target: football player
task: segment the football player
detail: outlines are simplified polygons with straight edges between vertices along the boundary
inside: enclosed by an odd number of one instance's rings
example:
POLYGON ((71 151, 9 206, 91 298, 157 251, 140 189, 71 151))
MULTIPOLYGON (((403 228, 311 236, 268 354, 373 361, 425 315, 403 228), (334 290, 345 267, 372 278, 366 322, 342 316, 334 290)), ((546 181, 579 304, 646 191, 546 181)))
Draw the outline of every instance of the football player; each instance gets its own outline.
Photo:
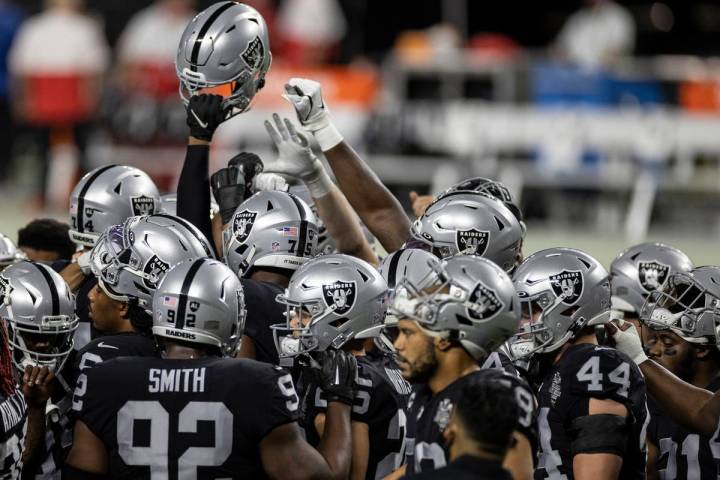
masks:
POLYGON ((70 261, 77 250, 75 243, 69 238, 69 224, 52 219, 41 218, 32 220, 18 230, 18 239, 17 246, 24 253, 28 260, 43 263, 50 265, 61 260, 70 261))
POLYGON ((18 249, 14 242, 8 237, 1 233, 0 234, 0 270, 1 272, 4 268, 25 258, 25 256, 22 251, 18 249))
POLYGON ((608 322, 610 314, 610 286, 607 272, 599 262, 583 252, 567 248, 555 248, 537 252, 524 261, 514 274, 513 281, 521 301, 523 325, 511 342, 511 350, 515 356, 528 362, 530 375, 539 383, 537 427, 540 438, 535 478, 594 478, 599 479, 644 478, 646 453, 645 434, 648 419, 645 387, 642 376, 629 357, 611 348, 598 346, 593 326, 608 322))
POLYGON ((356 370, 353 357, 341 354, 323 356, 315 374, 328 396, 326 427, 321 443, 315 451, 303 439, 296 421, 299 401, 290 375, 278 368, 251 360, 226 358, 237 349, 244 319, 243 291, 237 276, 221 262, 208 259, 199 259, 176 266, 161 281, 153 301, 153 332, 163 350, 163 358, 119 358, 87 370, 84 392, 78 392, 75 399, 83 404, 75 428, 74 443, 63 472, 67 478, 267 478, 346 478, 350 462, 350 407, 343 402, 352 397, 356 370))
MULTIPOLYGON (((272 326, 281 361, 302 360, 307 354, 316 355, 320 352, 344 350, 356 356, 358 367, 357 388, 352 406, 352 465, 350 478, 354 480, 382 478, 398 467, 402 462, 406 421, 405 408, 410 387, 397 368, 386 367, 374 362, 365 354, 364 340, 378 336, 386 307, 387 286, 380 274, 368 263, 351 256, 340 254, 331 254, 318 257, 306 263, 294 273, 284 294, 277 301, 287 306, 287 322, 272 326)), ((307 440, 314 445, 318 444, 326 427, 328 400, 319 385, 303 375, 304 391, 303 418, 307 440)))
POLYGON ((464 386, 480 379, 496 379, 512 386, 519 409, 519 427, 513 434, 515 445, 508 453, 504 464, 516 478, 528 478, 532 476, 532 447, 535 437, 533 430, 535 410, 535 400, 528 386, 520 379, 496 369, 480 369, 478 363, 510 337, 516 331, 520 317, 519 302, 510 279, 504 271, 491 261, 477 256, 459 255, 444 260, 434 278, 416 285, 406 280, 397 287, 386 323, 390 326, 396 325, 399 332, 394 344, 402 375, 415 386, 408 409, 406 464, 395 472, 391 478, 437 469, 447 465, 448 448, 443 439, 443 432, 447 426, 455 404, 464 386))
MULTIPOLYGON (((675 273, 666 280, 665 286, 651 295, 647 305, 642 311, 640 320, 645 328, 641 331, 649 357, 683 380, 695 386, 713 392, 720 390, 720 352, 717 347, 714 322, 708 317, 699 317, 697 324, 691 326, 689 320, 695 316, 694 310, 700 306, 720 302, 720 286, 713 284, 711 278, 720 276, 720 267, 699 267, 688 273, 675 273)), ((692 433, 678 424, 660 409, 650 407, 652 419, 648 431, 649 456, 648 471, 653 470, 658 478, 692 479, 717 478, 718 471, 713 456, 714 441, 707 437, 692 433)))
POLYGON ((73 335, 78 326, 73 297, 68 286, 59 274, 46 265, 27 261, 22 261, 6 268, 0 275, 0 316, 7 327, 8 342, 16 372, 22 379, 24 398, 18 391, 11 392, 6 381, 4 390, 6 408, 1 409, 7 442, 2 460, 12 473, 11 463, 19 461, 24 439, 26 448, 22 453, 24 478, 50 478, 59 471, 54 461, 63 457, 71 441, 70 435, 62 436, 68 418, 62 413, 69 410, 70 399, 65 395, 66 389, 61 377, 55 376, 63 367, 73 349, 73 335), (25 411, 27 401, 27 434, 25 438, 25 411))

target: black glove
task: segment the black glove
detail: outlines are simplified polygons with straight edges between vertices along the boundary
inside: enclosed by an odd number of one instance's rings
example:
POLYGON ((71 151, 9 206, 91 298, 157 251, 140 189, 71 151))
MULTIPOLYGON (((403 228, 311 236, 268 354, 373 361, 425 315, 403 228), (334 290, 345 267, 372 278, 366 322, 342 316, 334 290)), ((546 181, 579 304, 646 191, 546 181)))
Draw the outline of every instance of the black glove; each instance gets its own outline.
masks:
POLYGON ((357 365, 355 357, 351 353, 335 350, 329 350, 316 353, 311 357, 306 357, 307 363, 304 371, 309 374, 311 381, 319 386, 324 392, 328 402, 337 401, 352 406, 354 402, 355 384, 357 373, 357 365))
POLYGON ((244 176, 245 192, 245 199, 249 198, 254 193, 253 188, 253 180, 257 174, 263 172, 264 168, 264 164, 258 155, 248 152, 242 152, 233 158, 228 162, 228 166, 236 166, 240 169, 244 176))
POLYGON ((190 135, 200 140, 211 141, 213 135, 218 126, 225 120, 226 112, 222 107, 223 96, 202 94, 191 97, 187 108, 187 123, 190 128, 190 135))
POLYGON ((218 204, 223 225, 229 223, 237 206, 245 199, 245 193, 246 189, 244 176, 241 170, 236 166, 232 165, 225 168, 222 168, 210 176, 210 181, 214 197, 218 204))

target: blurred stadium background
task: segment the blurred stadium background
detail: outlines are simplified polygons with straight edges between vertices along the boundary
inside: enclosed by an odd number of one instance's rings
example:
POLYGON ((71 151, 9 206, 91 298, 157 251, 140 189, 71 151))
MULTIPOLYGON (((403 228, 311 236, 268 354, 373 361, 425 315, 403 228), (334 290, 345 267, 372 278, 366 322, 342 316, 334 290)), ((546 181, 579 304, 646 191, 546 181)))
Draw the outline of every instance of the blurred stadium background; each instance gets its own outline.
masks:
MULTIPOLYGON (((697 264, 717 264, 716 242, 720 232, 720 63, 720 5, 716 2, 671 1, 499 2, 492 5, 476 0, 247 0, 264 15, 270 27, 273 62, 267 84, 257 97, 253 110, 222 125, 213 143, 212 161, 217 168, 238 151, 252 151, 269 160, 274 154, 261 122, 275 111, 291 116, 291 109, 280 96, 284 82, 294 75, 319 80, 338 127, 410 211, 409 192, 436 193, 466 176, 489 176, 503 181, 520 200, 528 223, 525 253, 552 246, 572 246, 586 250, 607 264, 624 247, 643 240, 662 240, 686 251, 697 264)), ((173 63, 178 37, 193 14, 214 2, 185 0, 0 0, 0 230, 15 239, 18 228, 33 218, 46 216, 67 220, 67 195, 82 171, 104 163, 127 163, 148 171, 164 191, 173 190, 183 160, 186 137, 185 114, 178 97, 173 63)))

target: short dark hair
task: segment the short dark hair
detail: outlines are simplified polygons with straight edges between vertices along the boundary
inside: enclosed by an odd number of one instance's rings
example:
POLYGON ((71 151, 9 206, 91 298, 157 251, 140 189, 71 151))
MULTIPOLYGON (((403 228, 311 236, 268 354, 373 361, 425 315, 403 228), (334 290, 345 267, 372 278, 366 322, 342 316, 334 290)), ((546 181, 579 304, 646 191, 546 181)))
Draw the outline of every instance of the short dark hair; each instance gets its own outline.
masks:
POLYGON ((513 433, 518 425, 519 408, 512 387, 497 379, 481 379, 464 386, 455 408, 455 415, 469 436, 475 441, 482 444, 483 449, 493 453, 504 454, 511 445, 513 433))
POLYGON ((76 247, 69 237, 69 225, 63 222, 47 218, 45 219, 36 219, 32 221, 18 231, 18 247, 26 247, 41 250, 55 252, 58 254, 60 259, 71 260, 72 256, 76 252, 76 247))

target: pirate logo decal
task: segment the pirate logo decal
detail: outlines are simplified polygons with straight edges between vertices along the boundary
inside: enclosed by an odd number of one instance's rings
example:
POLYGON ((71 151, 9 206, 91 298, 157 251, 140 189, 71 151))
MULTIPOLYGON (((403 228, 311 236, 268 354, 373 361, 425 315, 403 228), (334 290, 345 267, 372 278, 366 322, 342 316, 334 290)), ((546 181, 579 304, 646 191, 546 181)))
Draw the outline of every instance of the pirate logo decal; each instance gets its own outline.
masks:
POLYGON ((638 275, 640 283, 647 292, 651 292, 660 289, 664 284, 668 277, 670 267, 657 261, 651 261, 647 262, 640 262, 638 266, 638 275))
POLYGON ((499 299, 495 291, 487 287, 483 283, 478 283, 471 294, 469 300, 473 308, 468 308, 467 312, 470 318, 477 320, 487 320, 493 317, 504 307, 504 303, 499 299))
POLYGON ((153 255, 144 266, 143 271, 146 276, 143 280, 144 285, 148 288, 153 290, 157 288, 160 278, 163 275, 170 269, 170 265, 160 259, 157 255, 153 255))
POLYGON ((155 200, 147 196, 141 195, 139 196, 135 196, 130 198, 131 203, 134 216, 143 215, 148 215, 152 214, 156 211, 155 200))
POLYGON ((571 305, 575 304, 581 296, 583 291, 583 278, 580 271, 572 271, 564 270, 558 274, 549 276, 549 278, 551 285, 553 291, 557 297, 561 297, 564 304, 571 305))
POLYGON ((322 286, 324 300, 327 306, 334 309, 334 313, 338 315, 342 315, 348 312, 353 307, 356 296, 356 282, 346 282, 336 281, 335 283, 322 286))
POLYGON ((244 52, 241 55, 246 64, 252 68, 259 68, 262 62, 265 55, 263 45, 259 37, 255 37, 248 45, 244 52))
POLYGON ((487 249, 489 238, 489 231, 482 231, 475 229, 470 229, 468 230, 458 230, 456 233, 456 246, 459 252, 470 254, 483 255, 487 249))
POLYGON ((7 279, 0 274, 0 305, 4 304, 8 301, 13 288, 7 279))
POLYGON ((235 214, 232 221, 232 229, 233 235, 237 238, 238 242, 243 243, 251 233, 253 225, 258 213, 254 211, 244 210, 235 214))

